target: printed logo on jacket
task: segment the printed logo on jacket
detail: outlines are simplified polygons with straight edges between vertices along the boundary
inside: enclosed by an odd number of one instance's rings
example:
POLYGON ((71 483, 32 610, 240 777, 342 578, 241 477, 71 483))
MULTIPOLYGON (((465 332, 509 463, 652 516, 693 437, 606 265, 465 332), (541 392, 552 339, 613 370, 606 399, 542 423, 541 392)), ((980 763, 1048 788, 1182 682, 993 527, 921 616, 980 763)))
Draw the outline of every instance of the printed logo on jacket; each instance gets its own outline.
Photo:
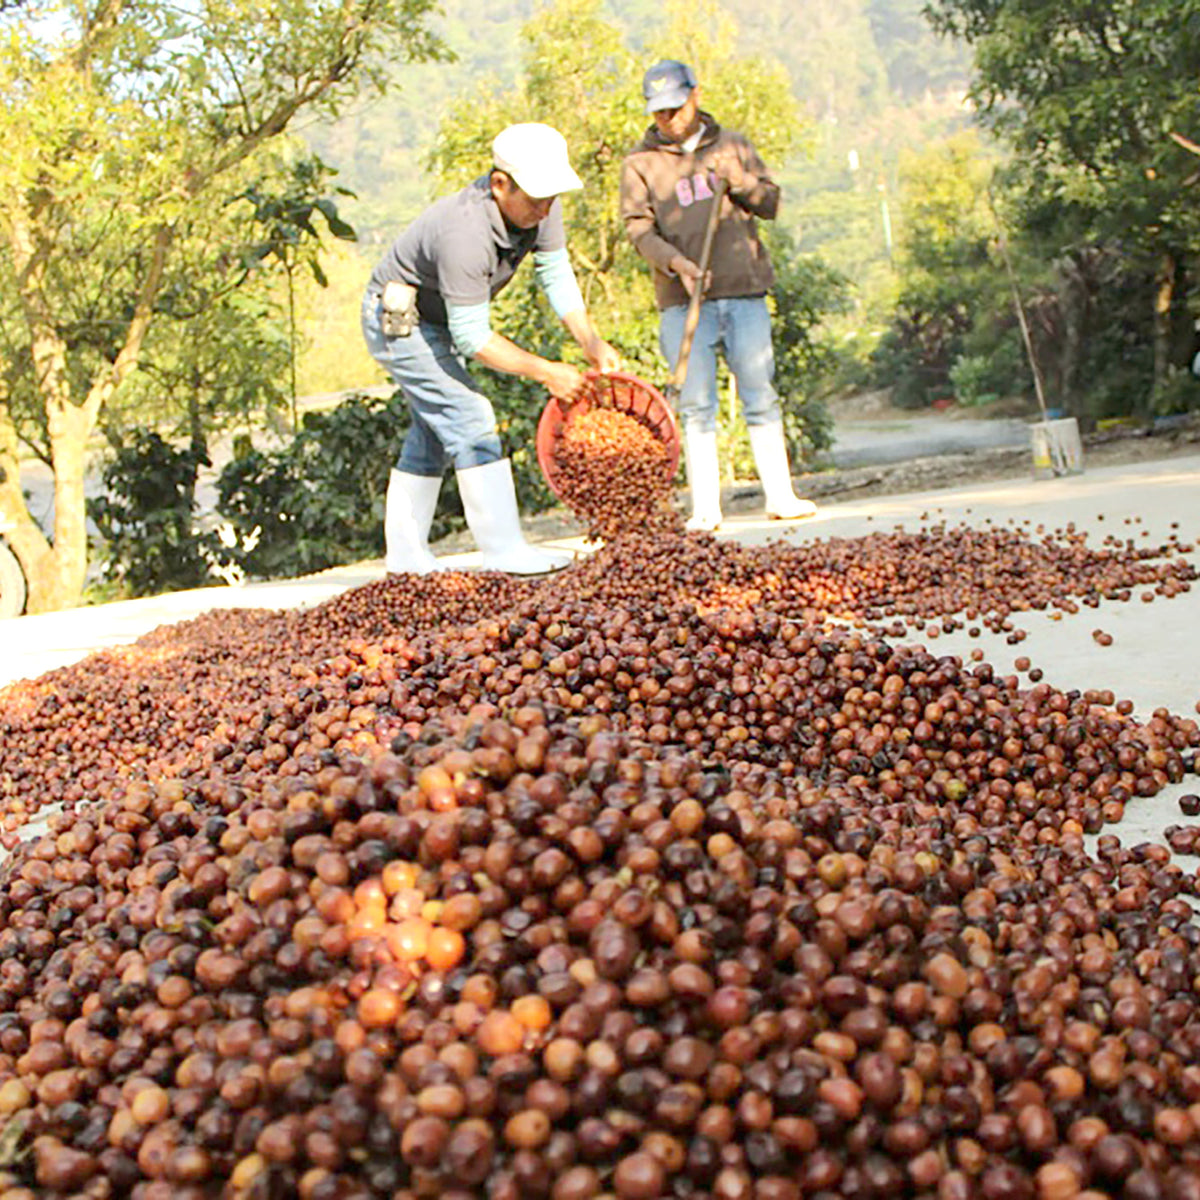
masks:
POLYGON ((686 208, 695 203, 713 197, 712 173, 704 170, 689 177, 682 177, 675 183, 675 190, 677 198, 681 206, 686 208))

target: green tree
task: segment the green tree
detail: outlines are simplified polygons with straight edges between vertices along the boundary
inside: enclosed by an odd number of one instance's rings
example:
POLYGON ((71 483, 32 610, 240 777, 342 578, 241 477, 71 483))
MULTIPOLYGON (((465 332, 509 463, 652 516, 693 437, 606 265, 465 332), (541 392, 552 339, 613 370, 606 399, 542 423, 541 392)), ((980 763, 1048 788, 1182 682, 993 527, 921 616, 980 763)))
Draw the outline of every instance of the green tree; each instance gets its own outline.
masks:
POLYGON ((1012 142, 1024 187, 1040 206, 1054 206, 1063 225, 1083 241, 1100 244, 1119 237, 1132 256, 1142 256, 1151 266, 1154 282, 1147 308, 1153 315, 1153 389, 1166 387, 1172 363, 1173 326, 1180 307, 1176 293, 1198 234, 1193 160, 1168 137, 1173 128, 1186 132, 1195 119, 1196 80, 1200 75, 1200 0, 1120 0, 1099 6, 1091 0, 932 0, 927 8, 937 28, 968 40, 975 49, 974 99, 984 120, 1012 142))
POLYGON ((994 158, 986 152, 977 132, 960 133, 919 153, 906 153, 900 160, 900 233, 896 257, 900 289, 893 321, 873 355, 879 384, 894 386, 898 404, 916 408, 953 394, 951 371, 960 354, 970 351, 981 356, 994 313, 1003 310, 1003 275, 989 253, 997 230, 988 194, 994 158))
POLYGON ((325 280, 316 256, 321 246, 313 216, 320 213, 333 233, 346 232, 322 186, 331 171, 318 161, 305 157, 275 164, 256 174, 245 191, 177 226, 173 269, 168 273, 135 371, 100 413, 99 426, 109 446, 104 458, 104 495, 89 501, 89 514, 98 530, 104 580, 124 594, 139 595, 209 581, 215 545, 203 522, 196 492, 200 468, 210 466, 209 439, 230 429, 280 428, 289 402, 288 378, 294 378, 297 334, 292 316, 290 283, 304 264, 317 284, 325 280))
POLYGON ((902 267, 914 275, 943 272, 948 261, 977 264, 996 226, 988 204, 988 188, 993 164, 976 132, 966 132, 950 138, 919 153, 909 152, 901 156, 900 167, 902 232, 898 252, 902 267))
MULTIPOLYGON (((569 247, 587 304, 607 337, 620 349, 631 371, 651 381, 664 379, 666 369, 657 349, 657 324, 650 272, 628 241, 619 212, 619 174, 624 153, 639 141, 649 124, 639 86, 644 69, 660 57, 680 57, 695 66, 700 82, 703 106, 724 124, 747 133, 767 162, 775 165, 808 148, 811 133, 779 62, 738 53, 737 23, 717 5, 668 4, 665 21, 638 54, 628 47, 621 31, 601 17, 598 0, 564 0, 534 17, 521 32, 525 51, 517 85, 507 88, 494 81, 465 97, 441 126, 431 162, 445 188, 460 186, 486 169, 489 140, 510 121, 541 119, 563 131, 585 187, 567 198, 564 207, 569 247)), ((776 293, 776 339, 786 423, 795 453, 802 454, 829 445, 828 420, 815 382, 831 357, 816 331, 824 313, 844 302, 845 282, 818 264, 795 261, 793 244, 781 235, 782 256, 776 293)), ((543 395, 526 380, 487 373, 482 382, 493 402, 513 460, 520 500, 528 508, 544 507, 551 499, 537 468, 532 446, 543 395)), ((529 274, 509 286, 497 303, 498 325, 524 346, 551 357, 574 354, 559 325, 548 313, 529 274)))
POLYGON ((420 61, 446 53, 427 25, 433 0, 231 0, 223 5, 175 6, 151 0, 134 8, 103 0, 63 9, 44 0, 31 0, 5 17, 5 43, 0 53, 0 131, 6 150, 0 169, 0 267, 4 281, 2 348, 9 352, 0 393, 0 514, 12 527, 7 536, 29 579, 31 612, 73 604, 81 594, 87 559, 83 484, 88 440, 105 410, 135 373, 174 269, 178 238, 190 220, 244 186, 246 169, 304 112, 333 114, 365 86, 382 86, 382 64, 390 55, 420 61), (19 481, 20 418, 33 410, 29 428, 43 430, 55 476, 55 524, 52 540, 43 534, 26 508, 19 481))
MULTIPOLYGON (((339 216, 334 199, 324 193, 334 171, 317 156, 302 158, 294 164, 290 180, 282 192, 255 184, 236 197, 252 205, 252 220, 261 235, 246 249, 245 260, 248 270, 266 262, 277 265, 284 274, 287 307, 289 383, 293 430, 297 429, 297 352, 296 275, 306 269, 322 288, 328 283, 320 262, 320 218, 331 235, 346 241, 356 241, 356 232, 339 216)), ((350 195, 348 189, 336 188, 337 194, 350 195)))
POLYGON ((183 439, 200 457, 208 453, 210 437, 227 429, 280 425, 289 400, 285 383, 291 351, 285 321, 265 282, 261 287, 244 285, 213 299, 185 321, 160 318, 157 329, 147 338, 136 373, 132 375, 118 397, 101 415, 101 429, 109 448, 120 453, 133 433, 150 425, 175 439, 183 439))
POLYGON ((294 377, 298 333, 292 307, 296 276, 324 287, 326 280, 319 258, 323 245, 319 231, 321 224, 337 238, 353 238, 353 230, 339 219, 329 181, 334 172, 316 157, 288 155, 266 160, 260 155, 252 174, 243 171, 245 186, 228 200, 195 213, 175 226, 172 269, 167 273, 155 307, 156 318, 144 341, 137 368, 100 413, 99 426, 112 449, 122 451, 130 431, 148 423, 171 437, 186 437, 195 455, 205 456, 209 436, 231 427, 248 430, 264 422, 276 426, 289 401, 286 379, 294 377))

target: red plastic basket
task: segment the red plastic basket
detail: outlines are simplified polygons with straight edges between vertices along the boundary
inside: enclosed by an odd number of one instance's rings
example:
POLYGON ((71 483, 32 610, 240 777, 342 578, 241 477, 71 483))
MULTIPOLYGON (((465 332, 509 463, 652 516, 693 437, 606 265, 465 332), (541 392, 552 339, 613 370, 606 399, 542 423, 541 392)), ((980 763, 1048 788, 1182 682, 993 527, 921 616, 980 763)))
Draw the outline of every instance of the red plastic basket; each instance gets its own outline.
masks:
MULTIPOLYGON (((622 373, 598 374, 589 372, 585 389, 570 405, 570 411, 574 412, 593 407, 605 407, 619 410, 638 418, 667 448, 666 472, 671 479, 677 470, 681 447, 678 427, 670 406, 657 390, 637 377, 622 373)), ((566 413, 558 400, 552 396, 546 403, 539 420, 536 438, 536 450, 539 464, 550 488, 560 500, 565 500, 558 488, 556 452, 566 420, 566 413)))

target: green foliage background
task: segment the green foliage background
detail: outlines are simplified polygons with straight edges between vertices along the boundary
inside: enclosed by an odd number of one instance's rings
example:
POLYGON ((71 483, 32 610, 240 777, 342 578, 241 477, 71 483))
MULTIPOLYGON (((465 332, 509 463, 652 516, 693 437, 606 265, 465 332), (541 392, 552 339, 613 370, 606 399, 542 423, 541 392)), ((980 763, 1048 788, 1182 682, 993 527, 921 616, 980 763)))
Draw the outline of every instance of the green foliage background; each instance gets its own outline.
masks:
MULTIPOLYGON (((479 6, 448 0, 441 30, 460 58, 453 67, 419 66, 396 72, 394 93, 384 102, 364 104, 334 124, 307 130, 310 146, 341 169, 340 179, 357 197, 345 207, 359 234, 358 255, 344 260, 334 285, 351 279, 360 286, 387 244, 432 198, 486 166, 486 146, 500 118, 552 114, 561 122, 589 187, 585 197, 571 196, 567 208, 587 207, 578 227, 604 232, 598 251, 630 254, 614 226, 616 163, 647 126, 638 88, 642 71, 660 56, 685 57, 699 68, 704 105, 725 123, 751 131, 784 191, 778 226, 803 254, 816 254, 849 281, 849 304, 840 318, 822 322, 839 345, 865 355, 890 316, 896 286, 880 201, 896 203, 898 155, 967 125, 971 116, 964 104, 970 55, 959 42, 938 39, 921 16, 922 0, 752 0, 734 5, 649 5, 637 0, 554 7, 527 0, 479 6), (593 140, 599 113, 608 113, 609 142, 593 140), (523 33, 528 20, 547 33, 535 47, 523 33), (447 172, 448 160, 465 159, 461 171, 447 172), (613 208, 593 224, 593 206, 613 208)), ((383 379, 359 346, 354 305, 343 305, 340 326, 318 295, 311 296, 311 348, 301 356, 301 391, 325 393, 383 379), (344 349, 336 360, 323 350, 332 338, 344 349)), ((648 276, 635 265, 615 295, 622 303, 617 323, 652 304, 648 276)), ((576 256, 589 304, 602 305, 586 263, 576 256)))
POLYGON ((155 431, 136 431, 104 468, 105 493, 89 502, 89 513, 102 537, 102 559, 107 583, 126 595, 152 595, 167 588, 193 588, 215 582, 205 551, 216 552, 217 541, 197 528, 194 499, 198 469, 211 464, 205 453, 190 446, 173 446, 155 431))
MULTIPOLYGON (((518 0, 478 7, 449 0, 437 28, 460 60, 393 70, 391 96, 304 132, 309 149, 338 169, 338 202, 359 240, 320 257, 322 279, 295 280, 301 335, 299 390, 333 392, 383 380, 362 346, 357 323, 361 283, 389 241, 427 202, 486 170, 491 136, 508 121, 541 119, 563 129, 586 188, 565 200, 572 257, 590 308, 633 372, 663 382, 649 274, 625 240, 616 209, 620 158, 647 126, 637 85, 644 67, 661 55, 685 58, 699 69, 703 106, 752 137, 784 187, 784 210, 768 234, 780 281, 772 302, 780 389, 795 460, 812 461, 830 442, 827 396, 835 386, 887 386, 901 404, 1034 402, 1034 373, 1021 337, 1016 305, 1027 318, 1048 402, 1090 421, 1123 414, 1183 411, 1198 405, 1196 383, 1185 369, 1194 347, 1191 257, 1200 234, 1193 197, 1197 166, 1165 134, 1191 120, 1200 61, 1200 21, 1200 0, 1113 5, 1098 17, 1085 0, 1055 4, 1009 0, 934 0, 926 22, 920 0, 747 0, 733 13, 715 4, 650 6, 638 0, 518 0), (1104 66, 1104 36, 1126 47, 1122 85, 1104 66)), ((245 534, 255 491, 312 522, 313 539, 295 538, 297 517, 283 517, 246 564, 258 574, 358 552, 338 523, 347 515, 336 501, 324 526, 303 493, 323 436, 336 448, 343 433, 314 420, 281 458, 245 458, 231 470, 226 506, 245 534)), ((260 353, 264 364, 280 362, 281 292, 269 286, 239 293, 235 303, 258 307, 258 344, 237 336, 235 311, 214 306, 206 344, 228 350, 193 365, 180 355, 164 393, 183 395, 186 369, 198 394, 221 391, 216 366, 260 353)), ((526 381, 480 370, 514 462, 522 508, 535 511, 551 500, 533 457, 534 429, 545 396, 526 381)), ((496 326, 538 353, 581 361, 525 271, 496 305, 496 326)), ((218 399, 198 422, 232 419, 249 430, 281 416, 286 398, 278 364, 259 372, 259 390, 218 399)), ((751 467, 739 420, 727 414, 721 433, 735 475, 751 467)), ((404 407, 395 399, 370 414, 400 437, 404 407)), ((378 506, 377 482, 364 479, 365 513, 378 506)), ((456 519, 451 488, 440 519, 456 519)), ((149 412, 150 388, 133 411, 149 412)))

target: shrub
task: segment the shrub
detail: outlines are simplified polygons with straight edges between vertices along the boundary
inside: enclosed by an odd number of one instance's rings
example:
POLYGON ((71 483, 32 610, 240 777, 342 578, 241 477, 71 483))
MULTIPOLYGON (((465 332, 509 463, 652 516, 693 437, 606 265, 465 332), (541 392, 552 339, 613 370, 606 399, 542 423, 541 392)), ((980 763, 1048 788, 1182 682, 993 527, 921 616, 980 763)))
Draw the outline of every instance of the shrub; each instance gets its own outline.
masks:
POLYGON ((982 356, 960 355, 951 368, 950 373, 950 380, 953 386, 955 398, 960 405, 973 406, 991 403, 1000 398, 1000 392, 989 389, 992 383, 992 369, 989 360, 982 356))
POLYGON ((210 464, 206 451, 189 446, 175 447, 154 431, 137 431, 129 442, 117 450, 103 470, 104 494, 88 501, 89 515, 102 536, 99 558, 106 580, 125 596, 142 596, 206 585, 222 581, 217 566, 224 557, 217 537, 198 528, 194 489, 199 469, 210 464))
POLYGON ((397 392, 385 400, 355 393, 331 410, 305 413, 298 433, 279 450, 246 449, 222 470, 218 483, 218 510, 236 531, 240 545, 232 551, 235 561, 252 577, 294 576, 383 554, 383 514, 388 476, 407 426, 407 413, 402 397, 397 392))

